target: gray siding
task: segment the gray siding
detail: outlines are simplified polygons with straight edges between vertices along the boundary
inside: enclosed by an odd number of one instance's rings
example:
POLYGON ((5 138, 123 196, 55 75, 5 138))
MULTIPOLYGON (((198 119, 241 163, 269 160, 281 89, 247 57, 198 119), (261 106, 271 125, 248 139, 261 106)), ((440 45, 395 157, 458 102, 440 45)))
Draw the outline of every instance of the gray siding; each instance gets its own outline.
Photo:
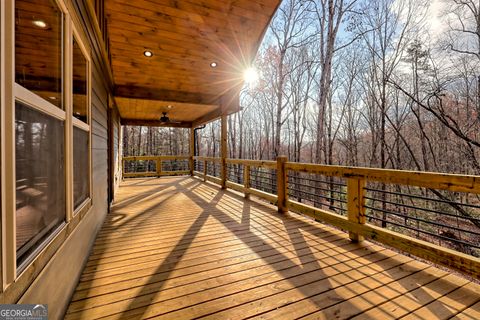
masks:
POLYGON ((103 85, 102 76, 98 70, 98 66, 94 63, 92 79, 92 160, 93 175, 92 207, 73 232, 60 248, 21 298, 19 303, 47 303, 49 307, 49 319, 62 319, 87 259, 97 233, 107 213, 107 192, 108 188, 107 151, 108 144, 107 125, 107 110, 108 94, 103 85))

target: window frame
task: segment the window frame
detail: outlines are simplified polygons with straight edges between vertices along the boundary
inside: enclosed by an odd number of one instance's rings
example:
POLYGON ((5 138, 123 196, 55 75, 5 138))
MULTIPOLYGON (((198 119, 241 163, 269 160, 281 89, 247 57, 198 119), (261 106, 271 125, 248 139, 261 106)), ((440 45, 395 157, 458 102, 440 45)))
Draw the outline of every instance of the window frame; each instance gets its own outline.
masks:
MULTIPOLYGON (((62 66, 61 92, 63 100, 63 110, 19 84, 14 81, 14 99, 13 103, 20 101, 34 110, 55 118, 64 122, 64 137, 65 141, 64 150, 64 162, 68 157, 69 151, 67 146, 69 142, 66 128, 68 124, 67 119, 69 115, 67 107, 68 99, 68 88, 66 84, 69 74, 65 67, 68 65, 68 56, 71 49, 66 41, 66 36, 69 30, 70 18, 65 4, 61 1, 55 0, 51 0, 57 5, 58 9, 62 14, 62 35, 61 46, 62 56, 61 60, 62 66)), ((39 254, 60 231, 66 224, 69 220, 69 206, 66 204, 66 211, 64 215, 64 223, 61 224, 54 230, 43 240, 37 246, 21 265, 17 265, 17 250, 15 242, 15 269, 16 277, 20 276, 35 259, 39 254)), ((66 195, 65 199, 68 204, 69 196, 69 191, 67 187, 68 181, 68 162, 65 162, 64 170, 65 180, 65 187, 66 195)), ((15 235, 16 237, 16 209, 13 216, 15 235)), ((13 54, 15 60, 15 29, 14 33, 13 46, 14 51, 13 54)), ((14 68, 15 73, 15 61, 13 59, 14 68)), ((13 112, 15 122, 15 109, 13 112)), ((15 139, 15 133, 13 133, 13 139, 15 139)), ((15 11, 15 0, 13 6, 15 11)), ((16 175, 16 169, 13 174, 16 175)))
POLYGON ((72 188, 72 210, 68 210, 73 214, 70 218, 85 210, 85 208, 91 205, 93 187, 92 176, 92 134, 91 130, 92 116, 91 118, 92 110, 92 89, 91 85, 92 81, 92 65, 90 52, 85 45, 82 38, 75 25, 71 23, 71 32, 69 36, 69 42, 71 46, 70 56, 70 61, 67 68, 71 68, 71 73, 68 80, 72 87, 69 91, 70 96, 70 113, 69 117, 72 121, 71 132, 71 138, 70 140, 72 148, 70 155, 73 157, 73 126, 88 133, 88 163, 89 167, 88 182, 88 197, 76 208, 74 207, 73 190, 74 179, 73 176, 73 158, 72 159, 71 166, 72 172, 70 184, 72 188), (87 124, 73 116, 73 40, 74 38, 81 51, 86 61, 86 78, 87 124))
POLYGON ((5 195, 5 185, 6 181, 5 176, 6 172, 5 167, 5 145, 6 139, 4 122, 6 115, 5 109, 6 105, 6 83, 6 74, 7 76, 5 60, 9 60, 5 58, 6 54, 6 48, 5 46, 7 33, 5 29, 6 27, 6 11, 8 8, 5 1, 0 1, 0 188, 1 192, 0 211, 1 216, 0 221, 0 231, 2 235, 0 238, 0 289, 2 293, 5 286, 4 278, 5 279, 5 251, 5 242, 3 237, 5 226, 5 214, 6 210, 5 195))
POLYGON ((75 229, 81 220, 90 210, 92 206, 93 180, 92 169, 92 111, 92 69, 91 50, 89 46, 85 45, 88 41, 74 9, 67 6, 65 0, 52 0, 57 6, 62 15, 62 38, 61 42, 62 52, 62 79, 61 83, 63 103, 63 110, 38 95, 15 82, 15 0, 2 0, 0 4, 0 68, 1 72, 0 77, 0 139, 1 217, 0 251, 1 255, 0 268, 0 292, 6 292, 24 290, 36 277, 62 244, 75 229), (26 104, 33 109, 46 115, 64 121, 65 200, 66 211, 64 217, 64 222, 48 235, 21 265, 17 267, 16 228, 16 175, 15 152, 16 145, 15 128, 15 105, 16 101, 26 104), (75 211, 73 205, 73 130, 74 126, 88 132, 89 196, 75 211), (82 51, 87 63, 87 124, 73 117, 73 37, 82 51), (73 15, 68 12, 71 8, 73 15))

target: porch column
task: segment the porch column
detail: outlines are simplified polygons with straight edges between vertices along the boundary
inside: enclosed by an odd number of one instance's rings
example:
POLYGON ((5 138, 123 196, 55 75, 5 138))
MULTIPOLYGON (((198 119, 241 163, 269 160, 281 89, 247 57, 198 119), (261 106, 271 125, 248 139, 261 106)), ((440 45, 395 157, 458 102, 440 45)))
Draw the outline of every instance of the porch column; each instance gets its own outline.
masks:
POLYGON ((221 120, 221 185, 222 189, 226 189, 227 171, 226 161, 227 155, 227 115, 223 114, 222 113, 221 120))
POLYGON ((194 172, 194 158, 192 158, 196 155, 194 154, 195 150, 195 131, 193 126, 191 129, 190 127, 190 152, 189 165, 190 175, 193 176, 194 172))

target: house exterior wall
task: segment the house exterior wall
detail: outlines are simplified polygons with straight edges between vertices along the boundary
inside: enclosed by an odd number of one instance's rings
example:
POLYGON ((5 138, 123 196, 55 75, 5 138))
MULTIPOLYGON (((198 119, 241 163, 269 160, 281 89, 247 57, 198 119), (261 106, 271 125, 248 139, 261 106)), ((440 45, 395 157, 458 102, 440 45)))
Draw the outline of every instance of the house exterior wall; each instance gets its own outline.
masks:
MULTIPOLYGON (((90 49, 91 87, 91 119, 90 123, 91 173, 91 205, 87 206, 85 210, 76 214, 39 254, 27 268, 17 275, 15 281, 8 282, 3 278, 6 260, 6 251, 2 249, 2 261, 0 265, 2 277, 2 285, 0 289, 0 303, 11 303, 48 304, 49 314, 49 319, 62 319, 90 252, 96 236, 108 212, 109 207, 108 198, 109 183, 108 174, 114 175, 110 188, 115 190, 121 180, 121 142, 119 114, 111 97, 113 85, 109 68, 108 55, 105 51, 102 34, 95 19, 92 3, 86 1, 58 0, 66 7, 77 29, 81 29, 83 40, 90 49), (113 139, 113 149, 111 155, 115 161, 109 164, 109 139, 113 139), (109 124, 108 113, 109 107, 111 111, 111 119, 109 124), (108 135, 110 124, 113 136, 108 135), (109 166, 113 164, 113 168, 109 172, 109 166)), ((2 205, 2 215, 5 214, 5 207, 2 205)), ((7 0, 11 6, 14 0, 7 0)), ((3 67, 12 68, 2 63, 3 67)), ((2 193, 5 186, 2 182, 2 193)), ((4 125, 3 119, 0 127, 4 125)), ((7 100, 2 100, 2 109, 3 103, 7 100)), ((6 156, 2 153, 2 159, 6 156)))
POLYGON ((107 151, 107 102, 108 92, 102 83, 102 75, 98 70, 98 66, 93 62, 92 101, 92 174, 93 180, 92 207, 69 237, 65 241, 39 275, 18 302, 31 304, 46 303, 49 307, 49 319, 61 319, 67 307, 89 254, 97 233, 100 228, 107 213, 108 206, 107 199, 107 151))

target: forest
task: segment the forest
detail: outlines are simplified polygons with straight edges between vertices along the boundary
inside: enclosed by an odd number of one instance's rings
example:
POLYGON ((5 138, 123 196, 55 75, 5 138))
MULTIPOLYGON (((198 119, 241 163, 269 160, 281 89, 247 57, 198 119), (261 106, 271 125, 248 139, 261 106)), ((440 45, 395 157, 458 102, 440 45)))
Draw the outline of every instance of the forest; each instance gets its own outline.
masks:
MULTIPOLYGON (((241 111, 230 116, 228 120, 229 130, 228 148, 230 158, 273 159, 278 155, 286 155, 292 161, 428 171, 480 174, 480 4, 474 0, 381 0, 377 1, 341 0, 284 0, 271 23, 254 64, 259 80, 245 85, 241 97, 241 111)), ((188 154, 188 132, 183 129, 144 127, 126 127, 124 133, 125 155, 156 154, 188 154)), ((214 121, 199 131, 200 156, 219 156, 219 121, 214 121)))
MULTIPOLYGON (((477 0, 284 0, 270 25, 254 63, 258 76, 257 80, 245 84, 241 94, 241 111, 228 116, 228 152, 230 158, 272 160, 281 155, 286 155, 290 161, 324 164, 480 175, 480 5, 477 0)), ((387 219, 396 228, 406 228, 419 237, 418 229, 427 238, 440 235, 440 241, 456 240, 454 248, 469 253, 472 248, 480 248, 479 196, 468 197, 424 189, 408 190, 375 184, 371 187, 370 218, 385 227, 387 219), (421 202, 428 212, 419 217, 417 208, 421 202), (456 223, 458 229, 446 231, 446 227, 456 223), (438 212, 446 213, 449 217, 437 216, 438 212), (437 204, 431 204, 428 199, 435 199, 437 204)), ((145 127, 123 127, 124 155, 165 155, 188 154, 189 132, 184 129, 145 127)), ((292 194, 300 201, 309 200, 317 206, 324 205, 334 211, 342 211, 342 183, 331 179, 321 185, 314 179, 302 187, 299 183, 292 194)), ((217 158, 220 153, 220 123, 215 121, 198 130, 198 155, 217 158)), ((259 176, 265 189, 274 192, 274 179, 266 180, 259 176)), ((295 184, 299 181, 306 178, 292 177, 295 184)))

